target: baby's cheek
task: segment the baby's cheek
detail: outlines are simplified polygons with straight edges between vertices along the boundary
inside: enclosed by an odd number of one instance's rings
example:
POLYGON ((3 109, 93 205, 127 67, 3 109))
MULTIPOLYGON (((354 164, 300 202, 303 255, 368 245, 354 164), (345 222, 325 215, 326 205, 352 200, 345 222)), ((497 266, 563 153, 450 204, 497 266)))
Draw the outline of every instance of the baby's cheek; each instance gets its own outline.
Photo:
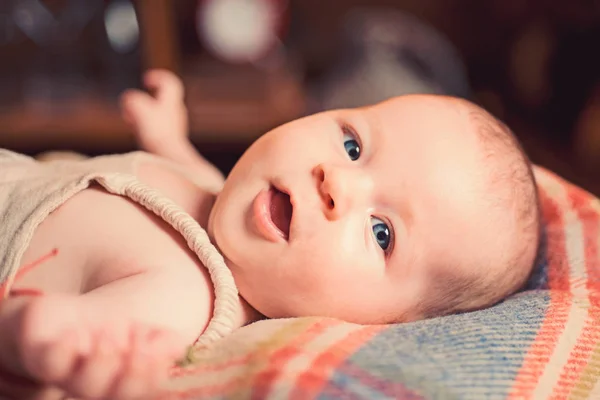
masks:
POLYGON ((329 267, 330 261, 325 254, 319 254, 309 250, 289 259, 285 268, 289 273, 289 284, 299 291, 310 292, 321 291, 321 288, 326 285, 326 282, 330 280, 330 269, 329 267))
POLYGON ((333 286, 337 283, 344 280, 344 276, 354 270, 354 264, 356 261, 356 253, 349 249, 346 250, 339 247, 324 247, 315 245, 300 253, 293 259, 293 265, 289 265, 289 269, 294 271, 294 283, 299 286, 299 289, 316 294, 330 294, 333 286))

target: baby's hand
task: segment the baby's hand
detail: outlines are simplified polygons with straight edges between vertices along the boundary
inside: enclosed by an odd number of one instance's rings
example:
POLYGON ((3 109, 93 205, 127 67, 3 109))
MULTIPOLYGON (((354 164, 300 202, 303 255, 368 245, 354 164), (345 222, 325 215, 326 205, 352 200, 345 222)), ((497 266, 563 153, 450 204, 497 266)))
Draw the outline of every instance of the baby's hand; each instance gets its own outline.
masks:
POLYGON ((124 119, 133 127, 137 142, 143 150, 157 154, 161 154, 161 148, 182 141, 187 141, 188 129, 187 111, 184 102, 184 89, 181 80, 172 72, 165 70, 150 70, 144 76, 144 84, 153 95, 139 90, 127 90, 121 97, 121 108, 124 119))
POLYGON ((78 297, 72 296, 52 295, 34 299, 24 308, 20 326, 16 330, 21 365, 31 377, 44 384, 62 389, 67 395, 82 399, 108 399, 112 400, 149 399, 157 395, 158 384, 167 378, 169 369, 183 353, 182 342, 178 336, 167 331, 127 321, 118 321, 108 315, 90 315, 78 297))

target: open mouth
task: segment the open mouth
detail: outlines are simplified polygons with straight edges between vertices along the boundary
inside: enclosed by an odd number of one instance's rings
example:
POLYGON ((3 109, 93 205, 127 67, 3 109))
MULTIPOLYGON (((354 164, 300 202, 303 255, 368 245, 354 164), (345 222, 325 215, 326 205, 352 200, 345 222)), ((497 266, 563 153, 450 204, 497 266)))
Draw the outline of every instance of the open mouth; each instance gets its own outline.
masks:
POLYGON ((285 238, 289 238, 290 226, 293 210, 290 199, 290 196, 274 187, 269 190, 273 192, 271 197, 270 208, 271 219, 275 225, 282 233, 285 238))
POLYGON ((286 193, 273 186, 268 189, 261 191, 255 199, 253 207, 254 220, 260 234, 270 241, 276 242, 289 239, 291 221, 293 211, 290 196, 286 193))

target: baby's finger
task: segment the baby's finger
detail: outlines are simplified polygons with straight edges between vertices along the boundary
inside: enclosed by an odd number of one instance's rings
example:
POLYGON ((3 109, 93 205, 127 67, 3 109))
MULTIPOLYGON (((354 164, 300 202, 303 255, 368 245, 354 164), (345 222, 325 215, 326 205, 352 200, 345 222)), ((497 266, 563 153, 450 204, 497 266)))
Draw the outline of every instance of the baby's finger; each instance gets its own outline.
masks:
MULTIPOLYGON (((137 327, 132 330, 129 349, 125 357, 124 368, 123 368, 111 394, 110 398, 115 400, 126 399, 130 399, 147 398, 149 393, 155 392, 156 386, 160 380, 161 376, 157 372, 157 366, 161 366, 160 354, 154 354, 153 349, 149 344, 147 339, 148 335, 148 330, 141 327, 137 327)), ((166 370, 166 368, 163 364, 161 369, 166 370)))
POLYGON ((185 355, 187 343, 180 335, 173 331, 157 329, 149 331, 148 340, 148 344, 152 348, 154 353, 160 355, 160 357, 166 361, 168 367, 172 367, 175 363, 185 355))
POLYGON ((156 91, 155 96, 159 101, 163 101, 169 103, 173 103, 182 101, 184 96, 184 88, 180 79, 173 73, 167 70, 161 69, 154 70, 151 70, 144 75, 144 82, 147 87, 156 91))
POLYGON ((60 386, 72 395, 87 398, 105 398, 107 393, 111 391, 116 378, 122 367, 122 354, 121 349, 117 347, 107 332, 99 332, 96 341, 94 349, 88 357, 81 359, 78 367, 70 377, 63 382, 60 386))

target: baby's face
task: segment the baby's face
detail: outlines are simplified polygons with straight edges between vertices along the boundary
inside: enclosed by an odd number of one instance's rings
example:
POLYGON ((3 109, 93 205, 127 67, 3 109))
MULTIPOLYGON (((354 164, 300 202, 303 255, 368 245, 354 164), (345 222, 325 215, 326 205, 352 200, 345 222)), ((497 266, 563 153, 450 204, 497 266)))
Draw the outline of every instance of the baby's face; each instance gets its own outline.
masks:
POLYGON ((209 233, 226 258, 242 295, 258 311, 269 317, 306 316, 310 315, 329 316, 360 323, 383 323, 397 320, 401 315, 405 320, 418 319, 414 309, 420 300, 437 294, 430 291, 441 269, 459 274, 487 273, 476 269, 477 265, 486 265, 503 250, 502 233, 482 221, 496 220, 489 206, 478 200, 485 185, 479 172, 482 161, 479 147, 464 105, 452 99, 426 96, 406 96, 366 108, 325 112, 288 123, 264 135, 250 147, 232 170, 210 216, 209 233))

